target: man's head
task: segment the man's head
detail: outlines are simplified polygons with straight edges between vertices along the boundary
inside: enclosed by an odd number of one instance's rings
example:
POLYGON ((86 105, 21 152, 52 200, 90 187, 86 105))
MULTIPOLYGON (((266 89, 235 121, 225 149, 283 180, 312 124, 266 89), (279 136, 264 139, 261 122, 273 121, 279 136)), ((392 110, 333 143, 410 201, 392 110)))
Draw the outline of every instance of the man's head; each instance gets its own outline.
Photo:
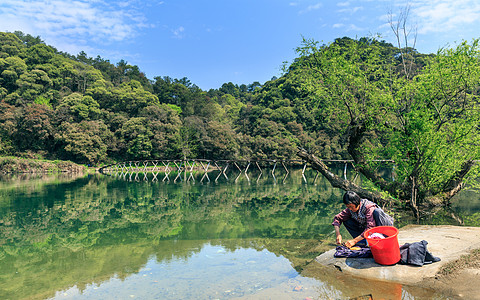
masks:
POLYGON ((349 209, 354 212, 358 211, 358 210, 360 206, 361 199, 359 195, 352 191, 348 191, 344 194, 343 198, 343 202, 346 206, 349 209))

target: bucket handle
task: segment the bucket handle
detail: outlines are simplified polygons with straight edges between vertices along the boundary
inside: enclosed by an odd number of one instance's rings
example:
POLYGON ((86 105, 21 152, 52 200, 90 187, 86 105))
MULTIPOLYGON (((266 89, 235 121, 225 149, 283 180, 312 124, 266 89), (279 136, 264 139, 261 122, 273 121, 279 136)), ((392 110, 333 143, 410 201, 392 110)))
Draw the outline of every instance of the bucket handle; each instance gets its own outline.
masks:
POLYGON ((371 245, 373 244, 369 244, 369 247, 375 246, 383 239, 378 239, 378 240, 375 244, 371 245))

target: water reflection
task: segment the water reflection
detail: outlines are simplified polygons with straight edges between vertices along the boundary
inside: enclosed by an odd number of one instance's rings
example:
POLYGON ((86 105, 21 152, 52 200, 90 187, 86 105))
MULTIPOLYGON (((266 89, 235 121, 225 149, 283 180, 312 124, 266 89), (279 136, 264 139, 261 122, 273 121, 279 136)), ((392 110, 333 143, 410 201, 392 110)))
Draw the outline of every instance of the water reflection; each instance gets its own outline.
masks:
POLYGON ((406 287, 399 284, 361 279, 342 275, 312 263, 301 275, 293 269, 289 260, 265 249, 259 249, 239 247, 233 250, 206 242, 201 249, 194 249, 188 259, 179 258, 161 259, 154 255, 137 271, 125 277, 119 273, 101 282, 97 281, 81 286, 76 286, 56 292, 52 299, 125 299, 129 298, 142 299, 346 299, 367 293, 372 295, 376 299, 448 299, 440 295, 436 295, 433 291, 412 287, 406 287))
MULTIPOLYGON (((254 182, 243 177, 231 183, 233 176, 222 176, 226 181, 201 183, 197 180, 178 183, 155 181, 130 181, 104 176, 91 176, 72 178, 2 182, 0 192, 0 299, 44 299, 48 298, 123 299, 133 297, 140 299, 243 298, 314 299, 340 299, 361 293, 350 286, 338 284, 344 279, 325 273, 311 262, 315 257, 332 246, 331 218, 342 206, 340 201, 342 193, 321 180, 314 184, 303 180, 300 169, 288 176, 283 184, 266 175, 254 182)), ((417 294, 411 293, 402 286, 402 293, 417 294)), ((315 173, 306 175, 311 181, 315 173)))
MULTIPOLYGON (((273 292, 278 295, 291 295, 291 299, 315 295, 314 286, 322 283, 314 280, 303 278, 293 269, 286 258, 277 256, 268 250, 258 250, 250 248, 239 248, 232 251, 220 246, 211 245, 207 243, 201 249, 190 256, 188 260, 176 259, 165 261, 159 261, 157 257, 151 257, 140 270, 123 280, 116 276, 98 285, 94 284, 88 285, 82 291, 77 287, 56 293, 55 299, 98 299, 99 295, 103 299, 123 299, 129 297, 143 299, 225 299, 257 296, 268 291, 273 292), (281 285, 281 290, 277 289, 281 285)), ((336 291, 332 291, 333 296, 336 291)))

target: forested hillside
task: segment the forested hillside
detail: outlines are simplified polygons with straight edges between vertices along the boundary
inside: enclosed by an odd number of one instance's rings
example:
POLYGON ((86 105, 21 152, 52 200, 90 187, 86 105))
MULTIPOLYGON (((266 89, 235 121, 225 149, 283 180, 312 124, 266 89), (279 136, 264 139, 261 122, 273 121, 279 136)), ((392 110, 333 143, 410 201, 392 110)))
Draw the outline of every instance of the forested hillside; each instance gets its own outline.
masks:
MULTIPOLYGON (((11 33, 0 33, 0 155, 40 156, 46 158, 62 159, 93 165, 125 160, 170 158, 243 159, 266 158, 279 159, 296 158, 297 147, 305 148, 323 158, 348 158, 342 123, 331 122, 333 112, 322 109, 322 83, 310 66, 317 63, 314 58, 302 56, 285 69, 285 74, 262 85, 257 82, 247 85, 224 84, 218 89, 202 90, 186 78, 176 79, 161 75, 150 81, 138 68, 122 60, 115 64, 101 57, 91 58, 82 52, 75 56, 46 45, 40 38, 19 32, 11 33)), ((339 46, 343 43, 378 43, 387 59, 399 59, 398 49, 387 43, 368 39, 355 40, 344 38, 335 41, 339 46)), ((414 52, 419 69, 428 57, 414 52)))

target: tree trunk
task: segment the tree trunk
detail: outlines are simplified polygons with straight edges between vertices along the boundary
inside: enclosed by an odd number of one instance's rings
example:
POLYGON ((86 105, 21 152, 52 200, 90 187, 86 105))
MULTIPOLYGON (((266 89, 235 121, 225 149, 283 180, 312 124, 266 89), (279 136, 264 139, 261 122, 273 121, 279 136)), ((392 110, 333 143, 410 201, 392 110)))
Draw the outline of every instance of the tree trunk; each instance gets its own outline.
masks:
POLYGON ((318 170, 330 183, 333 187, 342 189, 346 191, 353 191, 358 194, 362 198, 366 198, 380 205, 384 206, 391 203, 391 200, 386 199, 378 193, 372 192, 366 190, 354 183, 348 180, 342 178, 332 173, 326 165, 319 159, 315 155, 308 153, 305 149, 300 149, 297 153, 297 155, 306 161, 311 165, 313 169, 318 170))

